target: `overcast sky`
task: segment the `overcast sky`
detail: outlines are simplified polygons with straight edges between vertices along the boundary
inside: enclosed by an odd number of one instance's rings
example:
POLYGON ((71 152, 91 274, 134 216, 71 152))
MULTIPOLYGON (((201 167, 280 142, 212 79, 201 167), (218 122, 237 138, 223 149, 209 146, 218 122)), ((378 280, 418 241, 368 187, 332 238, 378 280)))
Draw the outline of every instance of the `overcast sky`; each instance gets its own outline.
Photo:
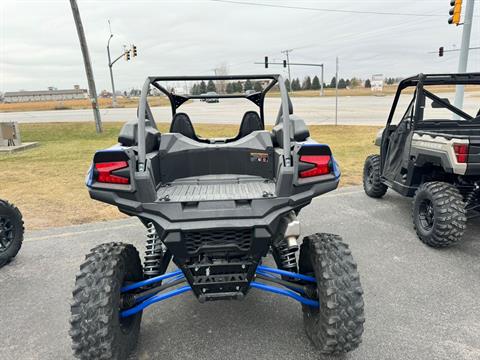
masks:
MULTIPOLYGON (((293 49, 290 62, 323 62, 325 66, 325 81, 329 82, 335 71, 335 55, 340 59, 340 77, 369 77, 375 73, 382 73, 386 76, 405 76, 420 72, 455 72, 458 64, 458 52, 448 52, 440 59, 437 53, 439 45, 451 49, 460 47, 462 27, 447 24, 449 0, 426 0, 276 1, 260 0, 255 3, 327 9, 426 14, 431 16, 421 17, 350 13, 280 8, 211 1, 96 1, 78 0, 88 43, 98 91, 110 88, 106 49, 109 32, 107 20, 111 20, 114 37, 111 42, 112 56, 121 53, 122 45, 134 43, 138 48, 138 57, 129 62, 121 60, 113 67, 117 89, 123 90, 141 86, 145 77, 151 75, 211 74, 214 68, 226 63, 231 73, 259 73, 267 71, 262 66, 252 64, 268 55, 271 60, 283 60, 282 49, 293 49)), ((60 88, 71 88, 73 84, 87 85, 79 44, 68 0, 48 1, 20 1, 0 0, 0 91, 35 90, 53 86, 60 88)), ((480 46, 480 1, 476 1, 471 46, 480 46)), ((469 71, 480 71, 480 49, 470 52, 469 71)), ((318 69, 293 67, 291 75, 297 77, 318 73, 318 69)), ((268 68, 268 72, 285 72, 282 66, 268 68)))

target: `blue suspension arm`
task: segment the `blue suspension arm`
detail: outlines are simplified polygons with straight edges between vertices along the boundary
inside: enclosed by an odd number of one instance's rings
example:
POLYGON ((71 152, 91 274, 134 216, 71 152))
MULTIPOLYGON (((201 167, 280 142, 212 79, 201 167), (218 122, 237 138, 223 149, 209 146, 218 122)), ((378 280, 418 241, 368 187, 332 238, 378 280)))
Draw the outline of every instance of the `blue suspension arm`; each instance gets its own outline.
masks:
POLYGON ((283 289, 260 283, 253 281, 250 284, 251 287, 270 292, 290 297, 306 305, 313 307, 319 307, 319 302, 315 300, 305 298, 290 290, 283 289))
MULTIPOLYGON (((140 300, 134 307, 119 312, 121 317, 127 317, 135 314, 141 311, 147 307, 157 302, 165 300, 191 290, 189 284, 165 293, 152 295, 140 300)), ((276 287, 254 281, 249 284, 253 288, 293 298, 303 304, 313 307, 319 307, 320 305, 318 301, 306 298, 291 290, 276 287)), ((160 282, 164 280, 169 279, 166 284, 183 278, 184 275, 181 269, 173 272, 124 286, 120 291, 123 293, 160 282)), ((273 274, 282 275, 314 283, 316 283, 316 278, 301 274, 268 267, 262 265, 257 267, 258 274, 271 277, 276 278, 273 274)))

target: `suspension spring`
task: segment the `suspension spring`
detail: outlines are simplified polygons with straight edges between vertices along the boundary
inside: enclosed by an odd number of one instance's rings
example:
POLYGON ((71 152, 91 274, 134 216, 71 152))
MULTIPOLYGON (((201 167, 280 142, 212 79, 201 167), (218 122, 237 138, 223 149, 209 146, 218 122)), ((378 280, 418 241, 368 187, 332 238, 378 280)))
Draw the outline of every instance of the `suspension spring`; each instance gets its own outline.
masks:
POLYGON ((166 250, 165 246, 160 239, 153 223, 149 222, 147 225, 147 236, 145 256, 144 267, 144 274, 145 278, 149 278, 161 275, 161 268, 162 260, 166 250))
POLYGON ((290 271, 297 272, 297 262, 296 253, 298 250, 298 246, 296 242, 292 244, 285 238, 281 243, 279 243, 276 250, 278 251, 279 259, 281 263, 281 268, 285 270, 290 271))
POLYGON ((471 192, 469 192, 465 198, 465 201, 467 208, 476 205, 480 200, 480 185, 477 183, 475 183, 474 188, 471 192))

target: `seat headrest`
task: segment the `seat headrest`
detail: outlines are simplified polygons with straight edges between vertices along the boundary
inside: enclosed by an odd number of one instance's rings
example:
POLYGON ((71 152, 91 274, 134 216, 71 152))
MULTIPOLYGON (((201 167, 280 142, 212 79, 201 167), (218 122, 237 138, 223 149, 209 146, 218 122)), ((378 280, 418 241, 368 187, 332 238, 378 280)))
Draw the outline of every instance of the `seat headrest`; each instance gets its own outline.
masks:
POLYGON ((171 123, 170 130, 171 133, 179 133, 185 136, 194 140, 197 140, 197 137, 191 121, 188 115, 184 113, 176 113, 173 118, 171 123))
POLYGON ((253 111, 247 111, 244 115, 242 119, 242 120, 237 138, 240 138, 249 135, 251 132, 260 130, 264 130, 264 127, 260 117, 257 112, 253 111))

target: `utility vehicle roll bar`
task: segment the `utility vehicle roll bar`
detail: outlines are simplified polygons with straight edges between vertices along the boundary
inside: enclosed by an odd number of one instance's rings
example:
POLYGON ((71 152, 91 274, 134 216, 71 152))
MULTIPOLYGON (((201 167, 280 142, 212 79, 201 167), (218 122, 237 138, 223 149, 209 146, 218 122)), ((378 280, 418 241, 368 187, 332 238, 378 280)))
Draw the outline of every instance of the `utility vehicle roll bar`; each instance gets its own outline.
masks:
POLYGON ((283 137, 284 167, 292 167, 291 154, 290 127, 290 116, 291 104, 283 77, 278 74, 270 74, 266 75, 245 75, 203 76, 151 76, 146 79, 142 88, 138 110, 138 172, 145 172, 146 153, 145 134, 146 118, 153 120, 147 98, 150 86, 154 86, 169 98, 173 116, 177 108, 190 99, 217 98, 245 98, 255 103, 260 109, 260 116, 264 123, 264 101, 266 93, 272 89, 277 83, 279 87, 281 98, 281 104, 276 122, 276 125, 283 123, 283 137), (199 96, 189 95, 177 95, 169 91, 159 84, 160 81, 180 81, 223 80, 250 80, 263 80, 268 79, 272 80, 263 91, 248 95, 236 94, 219 94, 199 96))

